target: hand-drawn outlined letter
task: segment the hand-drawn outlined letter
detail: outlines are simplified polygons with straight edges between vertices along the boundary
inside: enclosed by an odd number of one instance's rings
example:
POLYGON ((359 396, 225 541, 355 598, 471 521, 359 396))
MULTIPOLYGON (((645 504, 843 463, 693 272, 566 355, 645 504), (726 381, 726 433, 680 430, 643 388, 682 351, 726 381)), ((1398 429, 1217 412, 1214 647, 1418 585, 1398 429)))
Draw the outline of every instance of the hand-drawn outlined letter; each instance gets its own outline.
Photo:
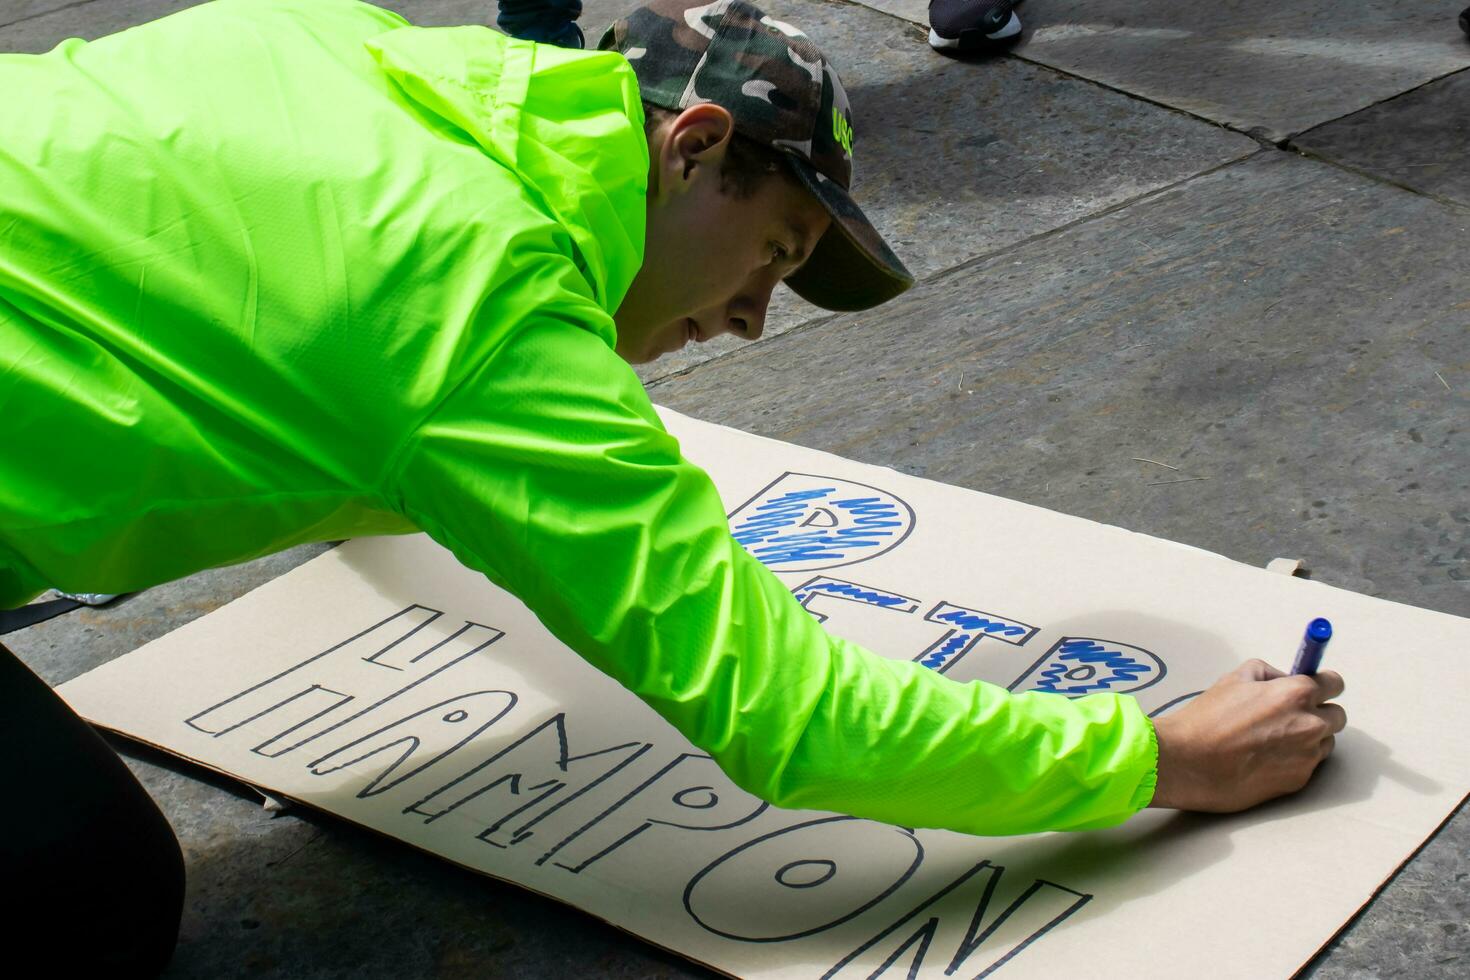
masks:
POLYGON ((1166 665, 1158 656, 1140 647, 1108 640, 1083 637, 1063 637, 1041 658, 1008 687, 1013 692, 1044 691, 1074 697, 1099 692, 1134 694, 1161 681, 1167 673, 1166 665))
POLYGON ((825 622, 828 615, 812 607, 815 599, 822 597, 833 597, 874 606, 902 613, 913 613, 919 606, 919 601, 896 593, 825 576, 817 576, 793 589, 793 594, 801 605, 820 623, 825 622))
POLYGON ((708 755, 682 752, 678 757, 550 849, 535 862, 539 865, 570 847, 568 855, 553 864, 576 874, 656 825, 692 831, 715 831, 733 828, 753 820, 770 806, 737 789, 708 755), (576 853, 586 855, 574 863, 576 853))
POLYGON ((329 752, 307 764, 313 774, 320 776, 346 768, 355 768, 371 757, 396 751, 396 757, 356 794, 358 798, 366 798, 389 790, 447 757, 478 736, 506 715, 518 700, 514 693, 502 690, 488 690, 459 695, 414 712, 329 752), (416 767, 404 768, 415 755, 421 756, 416 767))
POLYGON ((954 950, 943 971, 949 977, 961 970, 979 980, 992 974, 1084 906, 1093 896, 1048 881, 1036 879, 986 925, 986 918, 1005 869, 982 860, 972 868, 903 915, 837 963, 820 980, 844 978, 877 978, 888 974, 913 978, 920 974, 931 951, 942 955, 954 950), (950 894, 959 905, 951 915, 942 915, 937 905, 950 894), (984 965, 970 958, 984 947, 987 956, 984 965))
POLYGON ((342 727, 448 670, 503 637, 503 630, 466 622, 448 632, 437 623, 442 613, 415 603, 342 642, 185 719, 186 725, 217 738, 241 730, 269 733, 251 750, 266 757, 279 757, 342 727), (335 688, 319 682, 330 676, 335 688))
POLYGON ((945 673, 957 663, 981 641, 988 638, 1019 646, 1026 645, 1037 632, 1039 628, 990 613, 963 607, 947 602, 941 602, 923 617, 927 621, 949 627, 948 631, 914 659, 926 667, 945 673))
MULTIPOLYGON (((945 632, 913 660, 944 674, 985 639, 994 639, 1016 646, 1025 645, 1035 636, 1039 628, 994 614, 941 601, 924 616, 924 620, 945 628, 945 632)), ((831 597, 864 604, 901 613, 914 613, 920 606, 919 600, 891 591, 823 575, 819 575, 794 588, 793 594, 801 605, 819 622, 825 623, 830 616, 815 607, 816 600, 831 597)))
POLYGON ((914 511, 907 503, 887 491, 846 480, 809 474, 786 472, 730 514, 731 533, 746 550, 776 572, 795 572, 828 569, 865 561, 890 551, 905 539, 914 527, 914 511))
POLYGON ((569 750, 565 712, 559 712, 520 737, 406 807, 403 812, 423 816, 428 824, 454 813, 481 826, 477 838, 502 849, 520 843, 534 836, 531 828, 615 774, 649 750, 652 744, 637 740, 573 755, 569 750), (555 797, 554 803, 534 816, 530 811, 555 797), (575 783, 577 787, 570 793, 562 792, 575 783))
POLYGON ((741 843, 698 871, 685 887, 684 905, 691 918, 707 931, 728 939, 757 943, 781 942, 803 938, 834 928, 881 903, 917 872, 925 852, 918 838, 909 830, 845 816, 832 816, 792 825, 741 843))

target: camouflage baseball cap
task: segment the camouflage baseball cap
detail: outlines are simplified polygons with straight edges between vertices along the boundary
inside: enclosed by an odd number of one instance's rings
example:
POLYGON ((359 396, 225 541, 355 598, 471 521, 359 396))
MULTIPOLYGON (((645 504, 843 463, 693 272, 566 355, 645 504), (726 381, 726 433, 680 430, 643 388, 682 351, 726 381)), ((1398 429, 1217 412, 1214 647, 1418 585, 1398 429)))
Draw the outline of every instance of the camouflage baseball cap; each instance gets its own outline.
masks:
POLYGON ((818 200, 834 219, 804 266, 785 281, 796 293, 818 306, 833 310, 865 310, 897 296, 913 284, 913 278, 850 196, 854 131, 847 96, 832 65, 801 30, 768 16, 746 0, 654 0, 607 28, 598 48, 620 51, 635 68, 644 101, 676 112, 700 103, 715 103, 730 111, 738 134, 783 151, 793 174, 818 200))

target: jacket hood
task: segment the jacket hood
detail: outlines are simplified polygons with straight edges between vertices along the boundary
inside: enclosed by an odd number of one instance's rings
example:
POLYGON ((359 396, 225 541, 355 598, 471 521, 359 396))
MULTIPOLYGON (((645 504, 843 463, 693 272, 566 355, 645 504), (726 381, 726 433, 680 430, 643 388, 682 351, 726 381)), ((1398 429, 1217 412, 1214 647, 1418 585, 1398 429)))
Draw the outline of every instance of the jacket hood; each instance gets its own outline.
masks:
POLYGON ((571 50, 508 38, 486 27, 401 28, 365 42, 379 66, 409 100, 468 136, 490 156, 518 176, 531 195, 569 232, 579 254, 579 262, 599 304, 611 315, 616 311, 643 260, 648 154, 638 82, 628 62, 618 53, 571 50))

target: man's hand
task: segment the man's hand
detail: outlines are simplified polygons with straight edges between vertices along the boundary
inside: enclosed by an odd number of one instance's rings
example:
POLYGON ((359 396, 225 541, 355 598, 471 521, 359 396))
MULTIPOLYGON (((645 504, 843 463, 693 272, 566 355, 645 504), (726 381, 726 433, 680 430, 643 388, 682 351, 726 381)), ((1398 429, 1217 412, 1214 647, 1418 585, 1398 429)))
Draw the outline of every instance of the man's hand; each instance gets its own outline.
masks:
POLYGON ((1343 730, 1347 718, 1342 706, 1326 703, 1344 691, 1343 679, 1335 672, 1320 672, 1316 676, 1286 675, 1259 660, 1251 660, 1222 678, 1192 702, 1155 722, 1159 748, 1158 782, 1151 806, 1214 812, 1234 812, 1304 788, 1319 763, 1332 751, 1335 733, 1343 730))

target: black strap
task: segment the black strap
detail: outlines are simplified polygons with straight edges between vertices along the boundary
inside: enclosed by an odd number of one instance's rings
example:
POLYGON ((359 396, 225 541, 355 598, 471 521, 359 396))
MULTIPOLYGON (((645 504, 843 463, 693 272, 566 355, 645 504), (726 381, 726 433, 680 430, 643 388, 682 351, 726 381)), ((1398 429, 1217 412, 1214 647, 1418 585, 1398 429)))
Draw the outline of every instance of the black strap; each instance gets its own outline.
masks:
POLYGON ((56 599, 47 601, 34 603, 12 610, 0 610, 0 635, 8 634, 55 617, 80 607, 84 604, 74 599, 56 599))

